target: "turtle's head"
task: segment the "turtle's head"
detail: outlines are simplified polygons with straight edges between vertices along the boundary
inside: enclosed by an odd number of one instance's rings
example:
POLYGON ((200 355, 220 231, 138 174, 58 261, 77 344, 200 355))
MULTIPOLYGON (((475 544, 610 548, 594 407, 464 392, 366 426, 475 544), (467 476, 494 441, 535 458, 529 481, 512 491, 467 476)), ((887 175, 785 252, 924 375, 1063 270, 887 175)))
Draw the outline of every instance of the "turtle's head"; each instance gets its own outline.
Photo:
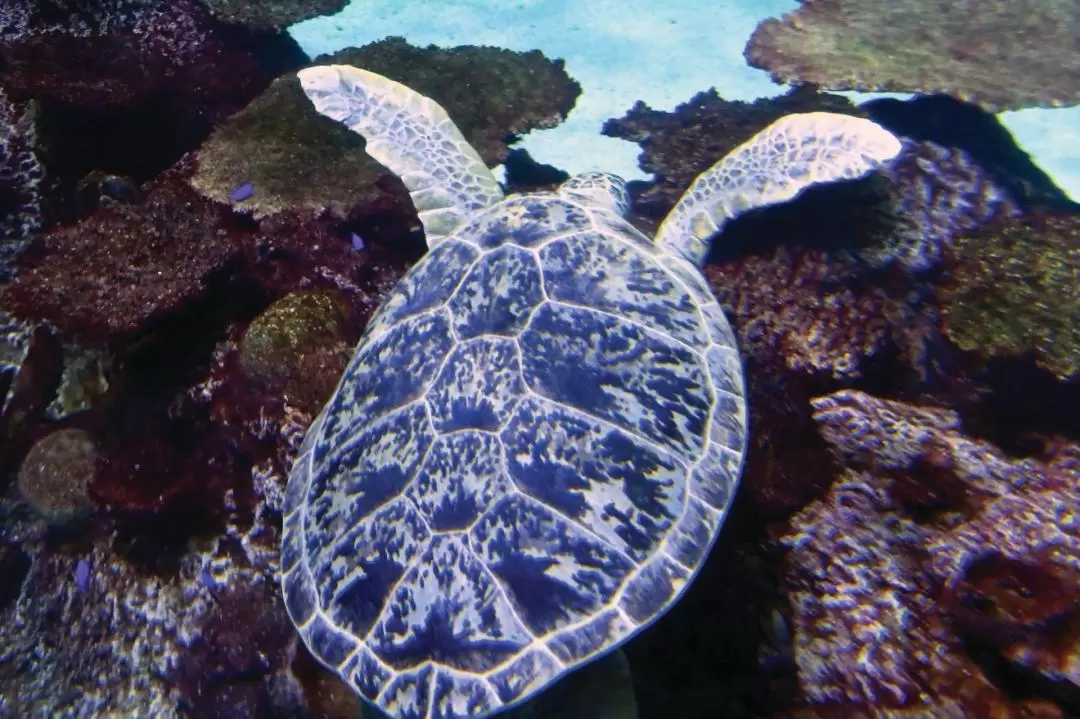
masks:
POLYGON ((629 214, 630 201, 626 183, 622 178, 611 173, 594 171, 576 174, 559 188, 559 194, 566 199, 603 207, 612 211, 625 218, 629 214))

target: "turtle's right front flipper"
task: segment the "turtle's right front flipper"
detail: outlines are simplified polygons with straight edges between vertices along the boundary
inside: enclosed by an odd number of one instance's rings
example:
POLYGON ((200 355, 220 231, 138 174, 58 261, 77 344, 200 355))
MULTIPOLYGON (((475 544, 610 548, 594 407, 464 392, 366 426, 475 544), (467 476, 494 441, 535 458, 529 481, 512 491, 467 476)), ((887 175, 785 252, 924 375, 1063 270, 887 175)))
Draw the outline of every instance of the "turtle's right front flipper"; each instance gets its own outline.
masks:
POLYGON ((867 119, 837 113, 815 112, 788 115, 778 120, 736 148, 696 178, 658 230, 656 242, 667 251, 702 266, 708 254, 708 241, 729 220, 748 210, 789 201, 813 185, 863 177, 897 156, 901 149, 901 142, 884 128, 867 119))

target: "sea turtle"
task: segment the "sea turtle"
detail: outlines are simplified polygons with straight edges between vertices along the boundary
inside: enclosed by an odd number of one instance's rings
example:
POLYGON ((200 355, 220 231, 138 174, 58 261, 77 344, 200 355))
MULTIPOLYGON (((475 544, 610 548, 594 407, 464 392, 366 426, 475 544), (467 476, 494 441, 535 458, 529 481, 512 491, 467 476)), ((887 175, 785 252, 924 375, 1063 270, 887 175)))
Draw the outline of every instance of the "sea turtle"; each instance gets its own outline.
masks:
POLYGON ((738 484, 746 448, 747 418, 743 373, 732 330, 700 273, 711 235, 739 211, 792 198, 809 184, 863 176, 900 151, 897 139, 866 119, 822 113, 787 116, 738 148, 697 179, 651 241, 628 222, 626 184, 611 174, 589 173, 572 178, 556 191, 508 197, 439 104, 388 78, 350 66, 330 65, 301 70, 299 82, 318 112, 365 136, 367 153, 402 178, 420 215, 429 248, 373 315, 334 394, 308 431, 288 482, 282 545, 282 585, 288 612, 311 653, 367 700, 397 719, 474 718, 493 715, 532 697, 566 673, 610 652, 662 615, 688 587, 714 542, 738 484))

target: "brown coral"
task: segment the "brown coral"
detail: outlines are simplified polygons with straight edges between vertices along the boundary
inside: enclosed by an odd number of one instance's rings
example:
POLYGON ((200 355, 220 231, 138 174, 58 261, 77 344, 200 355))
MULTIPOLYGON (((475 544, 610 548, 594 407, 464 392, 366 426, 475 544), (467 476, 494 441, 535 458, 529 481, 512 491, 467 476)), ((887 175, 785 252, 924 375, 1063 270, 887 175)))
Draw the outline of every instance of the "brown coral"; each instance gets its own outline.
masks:
POLYGON ((772 252, 706 268, 706 274, 719 303, 734 314, 740 349, 744 356, 776 358, 788 369, 809 374, 825 374, 839 379, 859 376, 861 361, 883 349, 888 337, 887 293, 862 281, 849 265, 830 257, 827 252, 781 247, 772 252))
POLYGON ((94 441, 86 432, 78 429, 63 429, 48 435, 35 443, 24 460, 18 476, 17 485, 23 498, 50 524, 63 525, 80 519, 93 509, 89 494, 89 487, 94 477, 97 453, 94 441))
POLYGON ((207 284, 227 273, 230 264, 243 251, 245 234, 230 217, 228 210, 204 199, 180 182, 166 178, 155 184, 142 204, 109 206, 77 224, 52 231, 43 237, 43 259, 0 293, 0 301, 19 318, 48 321, 61 330, 99 341, 117 335, 129 335, 148 327, 150 323, 189 305, 203 294, 207 284))
POLYGON ((809 83, 829 90, 880 90, 949 94, 995 111, 1030 107, 1080 104, 1080 49, 1074 39, 1080 32, 1080 19, 1074 0, 979 0, 963 3, 929 3, 918 0, 801 0, 801 7, 779 19, 767 19, 756 28, 744 52, 750 65, 769 71, 777 82, 809 83))
POLYGON ((294 24, 317 17, 339 13, 347 4, 347 0, 201 0, 210 10, 214 16, 225 22, 244 26, 253 30, 279 30, 294 24))
POLYGON ((939 291, 944 332, 959 348, 975 353, 984 359, 1033 352, 1036 363, 1061 379, 1068 379, 1080 373, 1080 215, 1063 216, 1034 216, 1015 218, 980 232, 955 240, 951 253, 951 273, 939 291))

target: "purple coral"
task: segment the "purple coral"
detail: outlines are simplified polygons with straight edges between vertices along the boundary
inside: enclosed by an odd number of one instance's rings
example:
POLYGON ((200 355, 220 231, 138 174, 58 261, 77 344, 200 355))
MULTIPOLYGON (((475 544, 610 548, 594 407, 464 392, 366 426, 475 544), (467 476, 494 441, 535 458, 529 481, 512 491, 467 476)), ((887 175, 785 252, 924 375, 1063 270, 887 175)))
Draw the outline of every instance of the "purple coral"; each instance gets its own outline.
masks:
POLYGON ((1080 685, 1077 635, 1069 622, 1077 619, 1074 598, 1080 590, 1080 493, 1076 479, 1080 448, 1058 442, 1043 459, 1012 459, 988 442, 966 436, 956 414, 947 410, 876 398, 861 392, 848 390, 813 399, 814 419, 846 468, 825 498, 814 502, 791 519, 787 579, 791 597, 799 678, 806 700, 813 706, 918 707, 937 716, 964 716, 961 708, 979 705, 1008 716, 1024 710, 1024 702, 1012 702, 982 669, 964 640, 993 647, 1004 663, 1041 673, 1048 679, 1080 685))
POLYGON ((44 171, 35 154, 36 137, 33 107, 26 103, 15 103, 10 100, 2 87, 0 87, 0 279, 10 279, 14 260, 42 227, 40 193, 44 171))

